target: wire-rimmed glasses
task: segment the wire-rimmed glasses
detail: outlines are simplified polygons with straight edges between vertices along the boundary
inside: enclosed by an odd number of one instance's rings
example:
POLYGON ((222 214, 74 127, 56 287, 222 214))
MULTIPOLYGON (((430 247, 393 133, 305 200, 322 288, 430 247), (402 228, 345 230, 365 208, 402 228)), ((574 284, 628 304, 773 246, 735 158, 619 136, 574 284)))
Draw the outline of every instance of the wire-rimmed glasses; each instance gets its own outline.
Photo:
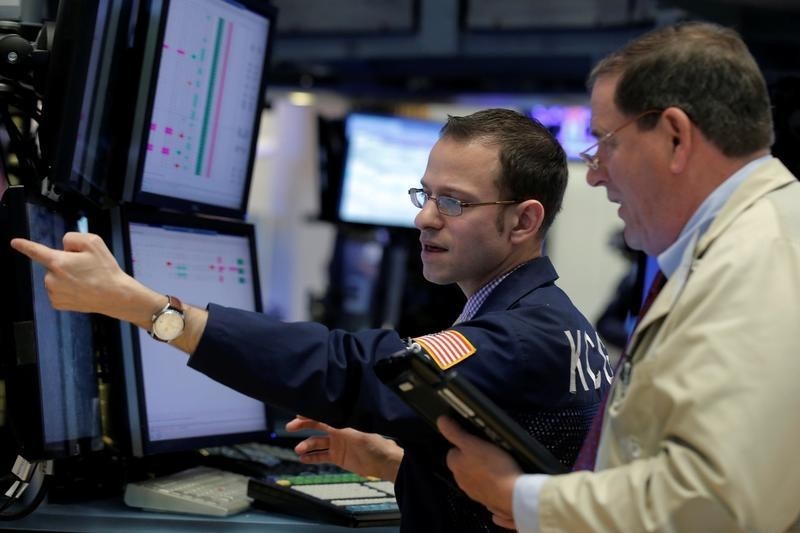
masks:
POLYGON ((663 109, 651 109, 641 113, 626 121, 609 132, 600 137, 597 142, 585 150, 578 154, 592 170, 596 170, 600 167, 599 150, 601 144, 606 143, 616 134, 627 126, 636 122, 645 116, 656 113, 661 113, 663 109))
POLYGON ((425 204, 429 199, 435 201, 438 211, 442 214, 448 216, 460 216, 463 212, 463 208, 488 205, 508 205, 520 203, 520 200, 505 200, 489 202, 463 202, 455 198, 447 196, 436 196, 429 194, 422 189, 416 188, 409 188, 408 193, 412 203, 416 207, 422 209, 425 204))

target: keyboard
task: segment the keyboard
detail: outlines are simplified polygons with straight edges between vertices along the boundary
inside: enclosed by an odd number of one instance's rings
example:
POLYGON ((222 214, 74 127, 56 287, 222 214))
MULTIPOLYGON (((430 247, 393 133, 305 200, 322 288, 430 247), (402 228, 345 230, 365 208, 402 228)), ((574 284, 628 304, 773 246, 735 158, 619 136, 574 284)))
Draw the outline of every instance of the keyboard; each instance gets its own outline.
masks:
POLYGON ((248 488, 248 495, 254 499, 254 505, 270 510, 319 519, 326 522, 353 527, 388 525, 398 525, 400 520, 400 514, 395 497, 393 483, 375 478, 365 478, 357 474, 347 473, 311 474, 303 474, 292 476, 270 476, 264 479, 251 479, 248 488))
POLYGON ((197 514, 222 517, 238 513, 249 508, 252 500, 247 496, 248 477, 242 475, 203 466, 199 466, 170 475, 135 483, 129 483, 125 490, 124 501, 127 505, 153 511, 197 514))
POLYGON ((274 460, 300 463, 300 457, 291 449, 286 447, 254 442, 232 446, 235 450, 247 455, 253 460, 266 463, 274 460))
POLYGON ((292 449, 263 443, 248 443, 229 446, 208 447, 201 451, 204 457, 203 465, 234 472, 254 478, 265 478, 278 475, 320 474, 349 473, 334 464, 310 464, 302 463, 297 455, 292 449))

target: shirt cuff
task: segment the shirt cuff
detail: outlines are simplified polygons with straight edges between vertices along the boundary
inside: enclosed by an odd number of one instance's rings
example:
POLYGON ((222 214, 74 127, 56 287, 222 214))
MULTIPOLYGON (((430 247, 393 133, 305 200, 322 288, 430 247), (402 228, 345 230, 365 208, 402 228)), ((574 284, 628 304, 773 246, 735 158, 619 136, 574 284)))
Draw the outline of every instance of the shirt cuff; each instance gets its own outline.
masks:
POLYGON ((541 474, 531 474, 529 475, 522 475, 518 477, 515 483, 513 493, 513 516, 517 529, 521 533, 539 533, 539 496, 542 485, 552 476, 541 474))

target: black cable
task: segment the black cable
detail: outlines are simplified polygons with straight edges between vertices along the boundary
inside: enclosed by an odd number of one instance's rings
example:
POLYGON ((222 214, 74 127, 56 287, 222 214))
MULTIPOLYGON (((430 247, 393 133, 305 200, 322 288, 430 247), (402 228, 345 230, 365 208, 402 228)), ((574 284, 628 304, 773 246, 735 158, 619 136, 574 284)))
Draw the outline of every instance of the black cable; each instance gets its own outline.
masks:
POLYGON ((1 520, 4 515, 4 513, 8 507, 16 501, 16 499, 12 497, 7 496, 3 496, 6 498, 6 502, 1 506, 0 507, 0 518, 1 520))

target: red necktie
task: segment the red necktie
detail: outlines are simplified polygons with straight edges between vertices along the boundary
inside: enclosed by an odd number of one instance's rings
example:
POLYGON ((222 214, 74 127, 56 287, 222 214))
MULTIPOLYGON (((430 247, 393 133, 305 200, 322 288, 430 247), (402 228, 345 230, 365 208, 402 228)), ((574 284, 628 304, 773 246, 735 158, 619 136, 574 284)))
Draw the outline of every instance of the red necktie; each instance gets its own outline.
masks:
MULTIPOLYGON (((608 398, 608 391, 599 404, 598 409, 575 462, 572 468, 573 471, 594 469, 599 443, 606 403, 608 398)), ((651 284, 646 297, 638 314, 636 324, 643 318, 667 280, 663 273, 659 270, 655 276, 651 284)), ((621 355, 615 370, 615 377, 627 359, 627 345, 621 355)))

